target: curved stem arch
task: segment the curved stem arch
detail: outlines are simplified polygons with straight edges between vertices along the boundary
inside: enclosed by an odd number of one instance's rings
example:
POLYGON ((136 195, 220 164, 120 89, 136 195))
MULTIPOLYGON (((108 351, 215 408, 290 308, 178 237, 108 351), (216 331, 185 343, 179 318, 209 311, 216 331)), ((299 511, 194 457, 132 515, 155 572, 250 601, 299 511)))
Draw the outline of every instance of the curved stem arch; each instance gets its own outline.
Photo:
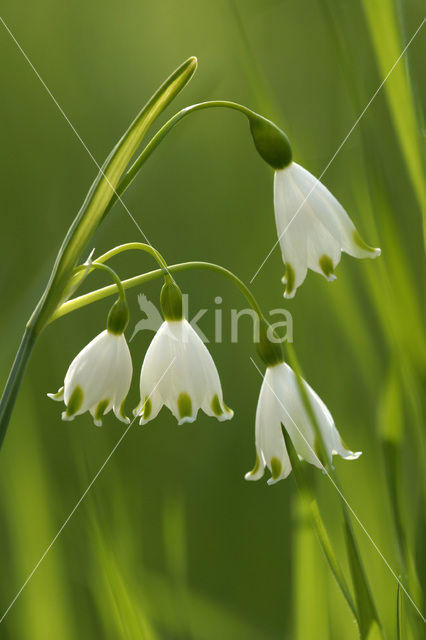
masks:
MULTIPOLYGON (((257 301, 249 289, 240 278, 228 269, 219 265, 212 263, 200 261, 191 261, 168 266, 167 271, 171 273, 186 271, 193 269, 204 269, 220 273, 233 282, 239 289, 245 297, 251 306, 261 319, 264 317, 261 309, 257 301)), ((113 284, 88 293, 63 303, 50 319, 51 322, 71 312, 97 301, 115 294, 118 290, 117 285, 113 284)), ((164 269, 157 269, 122 281, 122 286, 126 290, 158 278, 164 276, 164 269)), ((109 254, 115 251, 114 255, 119 252, 113 249, 109 254)), ((105 259, 105 254, 101 258, 105 259)), ((122 248, 127 245, 121 245, 122 248)), ((97 263, 95 261, 92 266, 97 263)))
POLYGON ((153 137, 135 161, 123 176, 118 185, 115 193, 111 199, 104 215, 109 211, 122 194, 132 182, 143 165, 166 136, 178 123, 189 115, 198 111, 213 108, 225 108, 238 111, 246 116, 249 120, 253 118, 262 118, 257 113, 245 106, 231 101, 220 100, 199 103, 186 107, 179 111, 166 122, 153 137))

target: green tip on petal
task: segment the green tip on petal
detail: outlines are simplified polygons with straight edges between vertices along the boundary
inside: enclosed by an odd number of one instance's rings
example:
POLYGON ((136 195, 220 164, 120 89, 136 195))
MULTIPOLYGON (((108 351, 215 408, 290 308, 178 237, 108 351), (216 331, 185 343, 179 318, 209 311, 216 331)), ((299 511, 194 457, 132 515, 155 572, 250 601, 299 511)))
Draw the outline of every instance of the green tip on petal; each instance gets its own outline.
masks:
POLYGON ((215 394, 212 400, 211 405, 211 409, 213 413, 220 422, 232 419, 234 414, 233 410, 228 407, 225 403, 220 401, 218 394, 215 394))
POLYGON ((190 421, 193 418, 192 413, 192 401, 190 396, 185 392, 181 392, 178 397, 177 402, 178 412, 180 420, 179 424, 190 421))
POLYGON ((100 401, 97 406, 93 416, 94 420, 94 424, 97 426, 102 426, 102 418, 107 408, 109 403, 109 399, 105 399, 101 401, 100 401))
POLYGON ((244 477, 246 480, 253 481, 260 479, 263 476, 264 470, 262 465, 258 454, 256 454, 256 458, 254 466, 251 471, 247 472, 244 477))
POLYGON ((281 474, 282 470, 282 466, 281 462, 278 458, 274 457, 272 457, 270 461, 270 466, 271 470, 272 478, 273 481, 277 481, 279 478, 281 474))
POLYGON ((116 414, 119 419, 128 424, 130 421, 125 412, 125 401, 126 399, 125 398, 122 402, 118 411, 116 414))
POLYGON ((51 399, 57 401, 62 401, 64 397, 64 386, 63 386, 55 393, 48 393, 47 396, 51 399))
POLYGON ((211 408, 213 412, 216 416, 220 416, 223 414, 223 410, 218 396, 216 393, 212 400, 211 404, 211 408))
POLYGON ((250 472, 251 475, 256 475, 258 472, 260 468, 260 460, 258 455, 256 453, 256 459, 255 464, 253 468, 250 472))
POLYGON ((336 277, 334 274, 334 267, 332 259, 327 255, 325 254, 319 258, 319 265, 323 273, 327 280, 332 281, 336 279, 336 277))
POLYGON ((286 296, 289 297, 293 294, 295 283, 295 273, 293 268, 290 263, 286 262, 285 265, 285 269, 286 269, 283 281, 286 286, 285 293, 286 296))
POLYGON ((62 415, 62 419, 67 420, 71 420, 77 413, 80 409, 83 403, 84 397, 83 390, 78 384, 74 389, 71 395, 66 409, 62 415))
POLYGON ((142 417, 144 420, 148 420, 152 412, 152 403, 149 397, 146 397, 143 404, 142 411, 142 417))
POLYGON ((381 249, 372 247, 365 242, 362 238, 358 231, 355 229, 353 232, 353 239, 356 245, 361 249, 370 253, 375 254, 371 257, 375 257, 380 255, 381 253, 381 249))

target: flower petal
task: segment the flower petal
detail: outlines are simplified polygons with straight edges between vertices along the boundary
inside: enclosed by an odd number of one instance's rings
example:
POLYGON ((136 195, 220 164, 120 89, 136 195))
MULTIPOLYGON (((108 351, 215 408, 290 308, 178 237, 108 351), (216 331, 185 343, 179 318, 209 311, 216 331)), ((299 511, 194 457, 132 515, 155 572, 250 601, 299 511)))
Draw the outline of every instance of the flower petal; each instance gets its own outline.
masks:
POLYGON ((274 206, 278 237, 286 270, 283 281, 286 286, 285 297, 293 297, 298 286, 302 284, 306 276, 307 267, 323 275, 329 280, 335 279, 334 270, 340 260, 341 250, 357 258, 375 257, 380 255, 380 249, 371 247, 364 242, 345 210, 325 186, 304 168, 293 162, 287 167, 275 172, 274 187, 274 206))
MULTIPOLYGON (((299 457, 319 468, 323 468, 317 443, 314 428, 301 396, 295 373, 287 364, 283 363, 274 367, 275 375, 275 390, 281 399, 282 417, 283 423, 291 438, 299 457)), ((308 394, 309 400, 320 430, 328 458, 331 463, 333 454, 338 454, 347 459, 356 459, 361 454, 349 451, 344 448, 330 412, 324 403, 307 382, 302 380, 308 394)))
POLYGON ((298 185, 301 190, 306 196, 310 193, 308 200, 311 209, 319 220, 329 232, 339 243, 342 250, 351 255, 358 258, 364 258, 368 257, 373 258, 380 255, 380 249, 371 247, 364 242, 355 227, 349 216, 343 207, 328 189, 308 171, 301 166, 294 163, 293 174, 298 185))
POLYGON ((70 420, 86 411, 90 411, 96 425, 101 426, 102 422, 102 416, 109 412, 113 406, 118 419, 127 420, 122 412, 122 403, 129 390, 132 373, 132 366, 130 353, 124 335, 114 335, 105 330, 91 341, 74 359, 71 363, 66 374, 63 389, 56 394, 47 394, 54 399, 63 399, 67 408, 62 415, 63 420, 70 420))
POLYGON ((148 348, 141 371, 141 399, 150 396, 155 411, 149 413, 149 417, 143 417, 141 424, 154 417, 164 403, 174 415, 180 424, 194 421, 200 407, 209 415, 214 415, 222 420, 232 417, 232 411, 224 405, 220 380, 213 359, 204 344, 189 323, 185 319, 181 321, 164 321, 148 348))
POLYGON ((286 286, 285 297, 290 298, 294 296, 297 288, 303 283, 307 272, 307 242, 308 232, 303 214, 304 198, 293 178, 292 164, 288 168, 274 172, 274 208, 278 237, 286 270, 283 281, 286 286))
POLYGON ((273 484, 281 479, 286 478, 291 471, 291 465, 285 444, 281 425, 282 421, 281 416, 281 408, 278 396, 275 389, 275 370, 278 365, 275 367, 268 367, 264 377, 260 393, 256 414, 256 429, 258 436, 260 449, 265 463, 272 473, 272 477, 268 480, 268 484, 273 484))
POLYGON ((128 345, 124 335, 120 335, 117 342, 116 371, 116 382, 114 394, 113 407, 114 412, 117 418, 126 423, 130 423, 124 412, 124 403, 130 388, 133 371, 132 361, 128 345))

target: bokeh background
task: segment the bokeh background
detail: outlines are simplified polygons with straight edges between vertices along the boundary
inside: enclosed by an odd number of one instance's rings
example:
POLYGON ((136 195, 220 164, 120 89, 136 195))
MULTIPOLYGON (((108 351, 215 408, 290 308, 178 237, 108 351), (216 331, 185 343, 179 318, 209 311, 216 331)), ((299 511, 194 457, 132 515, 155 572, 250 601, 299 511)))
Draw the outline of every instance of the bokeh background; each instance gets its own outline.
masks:
MULTIPOLYGON (((227 640, 357 638, 356 626, 323 556, 292 477, 272 487, 242 479, 254 461, 254 416, 261 379, 252 363, 251 322, 242 320, 239 343, 230 343, 230 310, 245 306, 239 292, 215 273, 182 273, 178 282, 190 295, 190 309, 209 308, 199 326, 213 340, 215 307, 223 310, 223 343, 210 345, 234 419, 223 424, 201 415, 195 424, 179 427, 166 409, 147 428, 132 427, 0 625, 0 637, 16 640, 93 638, 227 640)), ((282 300, 282 260, 277 247, 252 285, 264 309, 283 307, 293 314, 295 347, 305 375, 332 411, 344 439, 363 455, 356 463, 335 462, 346 498, 422 610, 426 568, 424 429, 422 425, 422 383, 426 358, 421 311, 424 300, 422 212, 425 208, 423 106, 426 96, 424 67, 426 34, 422 29, 322 179, 344 205, 368 243, 383 248, 380 260, 360 262, 343 255, 334 284, 311 272, 293 301, 282 300)), ((422 0, 288 0, 112 2, 5 1, 1 15, 98 162, 102 162, 142 105, 171 71, 192 54, 199 58, 199 72, 160 121, 184 106, 207 99, 238 100, 272 119, 290 135, 296 160, 319 176, 425 16, 422 0)), ((272 200, 272 172, 256 154, 244 118, 234 112, 213 109, 189 117, 167 137, 125 195, 126 204, 146 234, 171 263, 195 258, 222 263, 248 282, 276 241, 272 200)), ((86 414, 69 424, 60 421, 60 406, 47 400, 45 392, 56 391, 73 356, 103 328, 110 299, 57 321, 40 338, 28 368, 0 458, 0 615, 6 610, 122 434, 124 426, 109 415, 98 430, 86 414)), ((96 167, 6 30, 1 26, 1 286, 0 381, 4 383, 26 321, 43 289, 59 246, 96 173, 96 167)), ((353 524, 386 637, 396 638, 397 582, 357 523, 353 524)), ((313 469, 309 473, 336 553, 348 573, 339 497, 325 476, 313 469)), ((123 208, 117 204, 90 244, 100 253, 119 243, 141 239, 138 231, 123 208)), ((137 375, 152 333, 137 334, 131 345, 136 374, 127 407, 137 405, 137 375)), ((113 264, 123 278, 153 268, 148 255, 118 257, 113 264)), ((401 597, 402 637, 423 637, 410 603, 401 597)), ((130 291, 131 329, 140 318, 137 293, 157 301, 160 283, 130 291)), ((89 286, 103 285, 102 275, 93 274, 89 286)))

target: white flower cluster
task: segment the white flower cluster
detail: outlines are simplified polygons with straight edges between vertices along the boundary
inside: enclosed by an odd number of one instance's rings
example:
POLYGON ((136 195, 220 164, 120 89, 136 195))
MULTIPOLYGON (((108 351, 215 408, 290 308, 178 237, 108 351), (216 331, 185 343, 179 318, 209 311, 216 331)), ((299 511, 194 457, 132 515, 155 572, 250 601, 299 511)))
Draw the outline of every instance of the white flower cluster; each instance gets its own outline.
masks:
MULTIPOLYGON (((134 413, 143 425, 156 417, 163 405, 168 407, 180 424, 196 421, 199 409, 221 421, 233 418, 233 411, 225 404, 217 368, 207 348, 186 319, 163 322, 147 350, 140 374, 140 402, 134 413)), ((291 467, 282 431, 283 425, 289 434, 300 458, 322 469, 311 419, 301 397, 294 372, 286 363, 280 362, 267 367, 260 393, 256 415, 256 465, 246 476, 246 480, 258 480, 263 474, 266 466, 271 472, 270 485, 288 476, 291 467)), ((47 394, 53 400, 64 401, 66 409, 62 414, 63 420, 73 420, 75 416, 90 411, 97 426, 102 426, 102 417, 112 409, 119 420, 129 423, 124 411, 124 404, 132 379, 132 361, 125 337, 105 330, 90 342, 73 360, 65 376, 64 386, 55 394, 47 394)), ((303 381, 330 460, 335 453, 346 459, 355 459, 361 454, 345 449, 328 408, 307 383, 303 381)))
MULTIPOLYGON (((148 348, 141 371, 140 386, 141 401, 133 413, 140 418, 141 425, 156 417, 162 406, 166 405, 181 424, 195 421, 199 409, 221 421, 231 419, 234 413, 225 405, 218 372, 209 351, 186 319, 171 321, 164 321, 148 348)), ((124 412, 124 403, 130 387, 133 372, 131 356, 124 334, 115 334, 105 330, 91 341, 73 360, 65 376, 64 386, 55 394, 47 394, 52 399, 65 402, 66 409, 62 414, 63 420, 69 420, 89 410, 97 427, 102 425, 102 416, 113 408, 116 417, 125 422, 130 422, 124 412)))
MULTIPOLYGON (((234 413, 224 402, 221 384, 215 364, 205 345, 181 313, 181 293, 176 284, 171 281, 163 287, 162 303, 165 319, 148 348, 140 373, 140 402, 133 414, 144 424, 157 416, 164 404, 181 424, 194 421, 200 409, 221 421, 231 419, 234 413)), ((329 280, 335 279, 334 272, 343 251, 359 258, 376 257, 381 252, 364 243, 346 212, 325 186, 299 165, 289 160, 287 166, 275 170, 274 199, 278 236, 286 269, 284 280, 286 286, 285 297, 291 298, 305 279, 308 268, 322 274, 329 280)), ((246 480, 256 480, 264 474, 265 466, 271 471, 270 485, 289 475, 291 466, 282 429, 286 430, 300 458, 322 469, 321 450, 331 463, 334 454, 350 460, 359 457, 360 453, 349 450, 343 444, 332 417, 324 403, 305 381, 300 382, 305 387, 302 395, 295 373, 283 360, 282 351, 274 352, 270 344, 265 343, 262 357, 267 366, 258 401, 255 424, 256 461, 253 470, 246 474, 246 480)), ((132 361, 123 330, 111 332, 107 329, 90 342, 75 358, 68 369, 63 387, 55 394, 48 394, 52 399, 65 401, 66 408, 62 415, 63 420, 71 420, 77 415, 90 411, 96 425, 101 426, 103 415, 112 409, 118 418, 128 423, 124 410, 124 403, 132 380, 132 361)))

